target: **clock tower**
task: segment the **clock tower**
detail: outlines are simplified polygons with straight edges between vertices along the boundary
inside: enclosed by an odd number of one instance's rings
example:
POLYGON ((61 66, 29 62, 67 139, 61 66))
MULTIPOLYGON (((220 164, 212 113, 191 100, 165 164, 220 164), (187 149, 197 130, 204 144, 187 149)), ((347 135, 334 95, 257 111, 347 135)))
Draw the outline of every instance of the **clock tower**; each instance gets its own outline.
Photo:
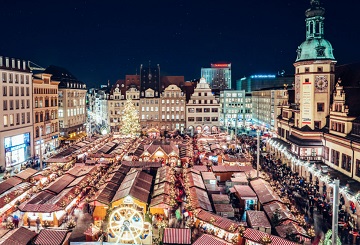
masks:
POLYGON ((325 10, 321 5, 320 0, 310 0, 310 8, 305 11, 306 19, 306 40, 297 48, 297 57, 294 64, 295 68, 295 102, 298 106, 298 110, 295 113, 295 126, 299 128, 307 126, 314 130, 323 128, 326 124, 326 119, 329 114, 330 106, 330 98, 332 90, 334 86, 335 76, 334 74, 336 61, 333 55, 333 49, 331 43, 324 38, 324 19, 325 10))

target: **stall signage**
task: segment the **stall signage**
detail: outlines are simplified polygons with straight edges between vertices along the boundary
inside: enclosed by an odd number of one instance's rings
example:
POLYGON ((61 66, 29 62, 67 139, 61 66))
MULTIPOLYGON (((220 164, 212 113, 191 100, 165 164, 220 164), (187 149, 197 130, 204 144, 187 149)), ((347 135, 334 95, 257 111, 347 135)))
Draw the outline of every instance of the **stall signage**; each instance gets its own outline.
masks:
POLYGON ((6 148, 5 149, 6 152, 12 152, 26 147, 27 144, 23 143, 25 144, 22 144, 6 148))

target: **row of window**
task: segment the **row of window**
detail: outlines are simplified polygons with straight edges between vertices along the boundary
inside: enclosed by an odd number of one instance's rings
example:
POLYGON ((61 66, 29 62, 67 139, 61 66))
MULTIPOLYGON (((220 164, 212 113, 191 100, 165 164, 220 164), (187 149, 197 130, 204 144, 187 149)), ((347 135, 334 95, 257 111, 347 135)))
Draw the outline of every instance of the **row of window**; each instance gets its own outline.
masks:
MULTIPOLYGON (((345 154, 342 154, 341 159, 341 168, 349 172, 351 172, 351 157, 345 154)), ((333 149, 331 151, 331 163, 337 166, 340 166, 340 152, 333 149)), ((326 149, 325 154, 328 154, 328 152, 326 149)))
POLYGON ((15 86, 15 92, 13 86, 6 87, 8 86, 3 86, 3 96, 29 96, 30 92, 30 88, 28 87, 26 87, 26 94, 24 91, 24 87, 21 87, 15 86))
POLYGON ((46 125, 46 129, 45 130, 47 131, 44 131, 44 126, 38 127, 35 128, 35 137, 38 138, 38 137, 54 133, 58 132, 58 124, 56 123, 54 123, 50 125, 46 125), (41 133, 39 132, 41 131, 41 133), (40 129, 41 127, 41 130, 40 129))
POLYGON ((30 100, 26 100, 26 106, 25 104, 25 100, 24 99, 22 100, 15 100, 15 107, 14 104, 14 100, 3 100, 3 109, 4 111, 18 109, 25 109, 25 106, 28 110, 30 107, 30 100))
POLYGON ((55 98, 50 98, 52 99, 47 98, 43 99, 44 98, 35 98, 34 104, 34 108, 52 107, 58 106, 57 105, 57 99, 55 98))
POLYGON ((216 100, 191 100, 188 102, 192 103, 191 102, 194 104, 218 104, 218 101, 216 100))
POLYGON ((193 121, 200 122, 208 122, 213 121, 211 122, 216 122, 218 121, 218 117, 188 117, 188 121, 191 122, 195 122, 193 121))
POLYGON ((25 114, 24 112, 22 113, 9 114, 3 115, 3 126, 5 127, 17 125, 30 123, 30 112, 28 112, 26 113, 26 117, 25 119, 25 114))
POLYGON ((188 112, 191 113, 196 113, 194 112, 199 113, 205 112, 207 113, 211 112, 216 113, 218 112, 218 108, 195 108, 197 109, 193 108, 188 108, 188 112))
POLYGON ((52 110, 50 114, 48 111, 44 113, 45 112, 36 112, 35 115, 35 123, 43 122, 45 121, 57 119, 57 114, 56 110, 52 110))
POLYGON ((344 133, 345 131, 345 123, 336 122, 332 121, 331 124, 331 129, 338 132, 344 133))
POLYGON ((29 84, 30 79, 30 75, 22 75, 10 73, 3 72, 2 75, 2 79, 3 83, 8 83, 25 84, 29 84))
POLYGON ((43 88, 34 88, 34 94, 52 94, 58 96, 58 91, 57 89, 43 88))

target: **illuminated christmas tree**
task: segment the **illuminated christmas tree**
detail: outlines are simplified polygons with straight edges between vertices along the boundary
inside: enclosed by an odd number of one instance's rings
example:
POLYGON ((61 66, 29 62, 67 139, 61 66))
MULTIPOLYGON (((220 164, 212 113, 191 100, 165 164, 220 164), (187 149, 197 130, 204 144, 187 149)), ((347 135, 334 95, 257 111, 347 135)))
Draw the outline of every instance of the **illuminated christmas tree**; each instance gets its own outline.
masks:
POLYGON ((122 117, 122 121, 120 130, 123 135, 137 136, 140 132, 139 116, 137 111, 131 99, 127 99, 126 103, 125 104, 124 113, 122 117))

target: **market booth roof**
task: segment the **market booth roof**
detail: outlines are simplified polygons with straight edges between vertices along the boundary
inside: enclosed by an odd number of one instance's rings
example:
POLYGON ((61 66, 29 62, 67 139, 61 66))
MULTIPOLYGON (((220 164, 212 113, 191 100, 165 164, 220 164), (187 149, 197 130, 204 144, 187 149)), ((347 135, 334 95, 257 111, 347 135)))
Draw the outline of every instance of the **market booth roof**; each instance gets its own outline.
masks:
POLYGON ((258 197, 259 201, 262 205, 275 201, 281 202, 281 200, 279 196, 275 193, 269 183, 262 179, 258 179, 251 181, 250 184, 253 189, 258 197))
POLYGON ((277 202, 273 202, 263 206, 263 208, 270 220, 271 218, 277 210, 279 214, 279 221, 282 222, 287 220, 291 220, 296 221, 296 219, 295 217, 288 208, 284 204, 277 202))
POLYGON ((36 173, 37 173, 37 170, 30 168, 28 168, 15 175, 15 177, 17 177, 23 180, 27 180, 28 178, 32 176, 36 173))
POLYGON ((257 196, 255 192, 249 186, 245 185, 234 185, 234 187, 233 187, 237 193, 237 194, 240 198, 244 200, 249 199, 257 199, 257 196))
POLYGON ((269 221, 264 212, 265 211, 261 211, 247 210, 246 213, 248 224, 251 228, 259 228, 257 227, 271 228, 270 222, 269 221))
POLYGON ((204 234, 198 238, 193 244, 194 245, 232 245, 232 243, 229 243, 221 239, 211 235, 205 234, 204 234))
POLYGON ((26 228, 22 227, 15 229, 10 231, 3 236, 0 240, 0 244, 5 245, 25 245, 29 244, 32 239, 36 236, 36 233, 26 228))
POLYGON ((293 222, 289 222, 286 224, 282 224, 279 226, 275 227, 275 229, 277 233, 280 237, 285 238, 289 235, 287 234, 292 234, 296 235, 301 236, 301 240, 310 240, 310 238, 304 228, 300 226, 293 222))
POLYGON ((191 230, 189 229, 168 228, 167 228, 165 228, 163 238, 163 244, 191 244, 191 230))
POLYGON ((16 177, 13 176, 6 180, 0 183, 0 194, 1 194, 12 188, 17 185, 21 183, 23 181, 20 178, 16 177))
POLYGON ((270 245, 297 245, 299 244, 279 237, 278 236, 270 235, 266 233, 255 229, 247 228, 244 233, 244 235, 243 237, 248 240, 261 244, 261 239, 266 236, 268 236, 270 237, 272 242, 271 241, 270 245))
POLYGON ((161 162, 154 162, 138 161, 122 161, 121 163, 126 166, 128 166, 136 168, 159 168, 163 165, 162 164, 161 162))
POLYGON ((71 233, 67 230, 44 229, 43 229, 42 229, 38 235, 35 239, 33 243, 33 244, 38 245, 58 245, 63 244, 64 241, 69 237, 71 233))
POLYGON ((221 229, 232 233, 235 232, 230 228, 236 228, 241 224, 228 219, 223 217, 201 209, 198 209, 198 214, 197 212, 196 218, 208 223, 212 223, 212 226, 213 225, 221 229), (212 222, 211 221, 212 218, 215 220, 212 222))

